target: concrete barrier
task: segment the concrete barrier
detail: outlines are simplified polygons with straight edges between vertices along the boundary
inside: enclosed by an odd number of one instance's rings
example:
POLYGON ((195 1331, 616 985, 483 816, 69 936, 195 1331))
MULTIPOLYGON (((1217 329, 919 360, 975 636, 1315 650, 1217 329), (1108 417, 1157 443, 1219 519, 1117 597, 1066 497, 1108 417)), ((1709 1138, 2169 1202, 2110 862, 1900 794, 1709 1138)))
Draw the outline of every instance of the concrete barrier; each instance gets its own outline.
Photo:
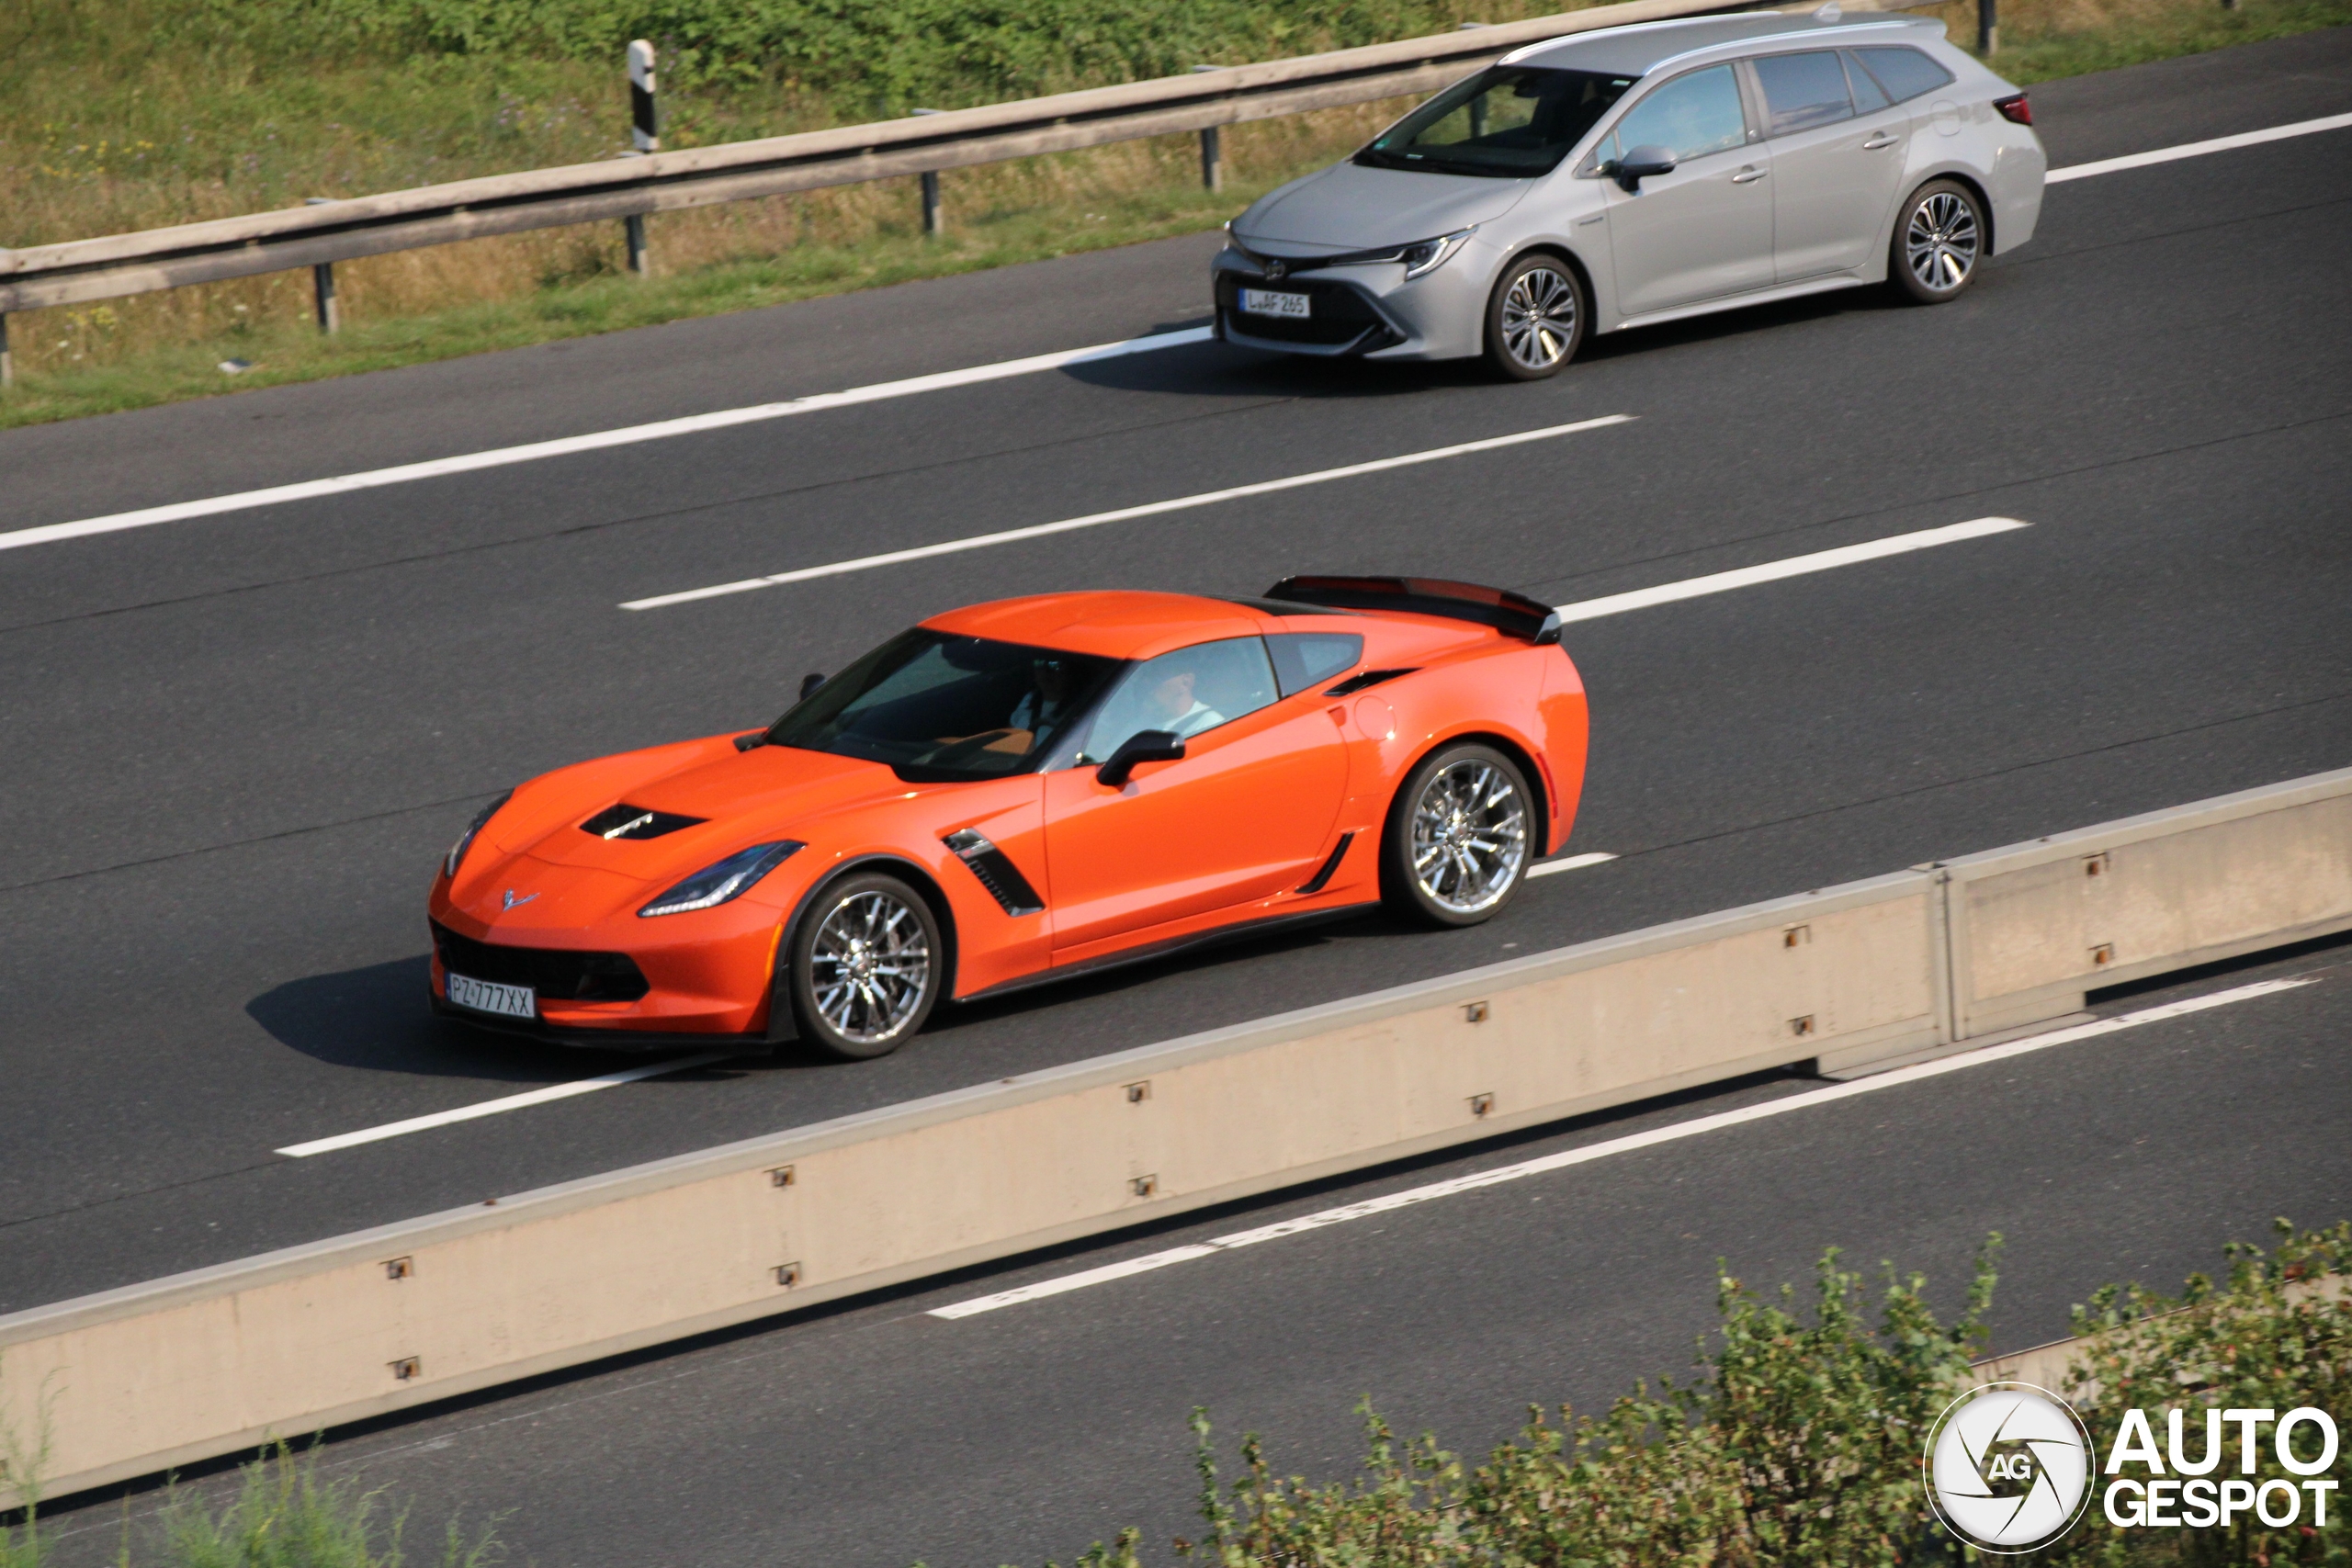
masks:
POLYGON ((2258 945, 2267 919, 2283 940, 2352 924, 2352 771, 2022 847, 1686 920, 1 1317, 0 1416, 24 1438, 46 1423, 51 1493, 79 1490, 822 1301, 1713 1080, 1805 1060, 1854 1071, 1956 1045, 1961 1022, 2079 1007, 2086 856, 2109 857, 2089 908, 2119 911, 2109 937, 2124 954, 2089 972, 2118 978, 2258 945))
POLYGON ((2352 768, 2094 827, 1944 863, 1955 987, 1950 1033, 1956 1038, 1980 1036, 2077 1010, 2086 991, 2352 928, 2352 768))

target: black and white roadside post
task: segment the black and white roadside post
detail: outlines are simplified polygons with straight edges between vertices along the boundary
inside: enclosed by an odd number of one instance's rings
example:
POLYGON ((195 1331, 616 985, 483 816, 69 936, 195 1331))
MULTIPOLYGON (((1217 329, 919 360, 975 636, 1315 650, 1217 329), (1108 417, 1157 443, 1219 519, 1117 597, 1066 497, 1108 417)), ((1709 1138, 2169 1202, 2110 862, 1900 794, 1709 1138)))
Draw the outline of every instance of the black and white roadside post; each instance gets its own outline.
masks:
MULTIPOLYGON (((628 46, 627 58, 630 89, 632 125, 632 154, 644 155, 659 150, 659 127, 656 96, 655 51, 650 40, 637 39, 628 46)), ((648 275, 650 264, 644 215, 631 214, 625 220, 628 271, 640 277, 648 275)))
POLYGON ((0 389, 14 385, 13 359, 9 349, 6 330, 6 312, 0 310, 0 389))
MULTIPOLYGON (((1205 190, 1217 193, 1224 188, 1224 169, 1221 148, 1221 127, 1212 125, 1202 129, 1199 134, 1202 179, 1205 190)), ((1194 73, 1215 73, 1224 68, 1216 65, 1197 64, 1192 68, 1194 73)))
MULTIPOLYGON (((944 216, 939 172, 926 171, 920 175, 922 226, 922 231, 926 238, 938 238, 944 234, 944 216)), ((912 110, 913 115, 920 117, 942 114, 946 111, 934 108, 918 107, 912 110)))
MULTIPOLYGON (((313 264, 312 269, 315 313, 319 331, 331 335, 339 330, 339 308, 337 303, 333 262, 313 264)), ((331 205, 334 198, 313 197, 306 198, 306 205, 331 205)))
POLYGON ((1998 35, 1997 0, 1978 0, 1978 51, 1981 58, 1989 60, 1997 53, 1998 35))

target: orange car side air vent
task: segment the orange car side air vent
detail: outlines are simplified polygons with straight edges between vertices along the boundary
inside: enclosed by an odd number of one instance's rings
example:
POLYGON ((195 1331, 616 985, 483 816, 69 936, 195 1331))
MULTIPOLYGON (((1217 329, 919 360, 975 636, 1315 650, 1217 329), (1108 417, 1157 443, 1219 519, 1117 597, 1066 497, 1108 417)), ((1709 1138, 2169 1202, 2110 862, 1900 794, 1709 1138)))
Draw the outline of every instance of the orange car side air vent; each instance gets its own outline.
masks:
POLYGON ((1326 690, 1323 694, 1328 697, 1344 696, 1414 672, 1418 667, 1371 670, 1360 672, 1326 690))
POLYGON ((707 820, 684 815, 661 812, 626 804, 616 804, 580 824, 582 830, 606 840, 652 840, 707 820))
POLYGON ((1019 917, 1043 912, 1044 900, 1005 853, 978 830, 966 828, 945 837, 943 841, 970 870, 1008 915, 1019 917))

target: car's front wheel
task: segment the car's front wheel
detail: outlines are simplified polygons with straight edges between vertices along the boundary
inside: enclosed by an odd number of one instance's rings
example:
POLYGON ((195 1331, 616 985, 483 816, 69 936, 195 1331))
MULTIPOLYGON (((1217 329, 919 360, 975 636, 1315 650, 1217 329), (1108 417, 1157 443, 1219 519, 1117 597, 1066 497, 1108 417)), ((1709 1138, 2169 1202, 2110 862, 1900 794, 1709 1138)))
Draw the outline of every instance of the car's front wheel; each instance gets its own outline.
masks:
POLYGON ((1539 252, 1517 260, 1505 270, 1490 297, 1486 321, 1485 342, 1487 359, 1500 374, 1514 380, 1534 380, 1553 376, 1574 356, 1585 333, 1589 306, 1576 270, 1555 255, 1539 252))
POLYGON ((1933 180, 1916 190, 1901 210, 1891 242, 1890 276, 1903 294, 1920 303, 1940 303, 1957 297, 1971 282, 1984 248, 1985 227, 1977 199, 1967 187, 1951 180, 1933 180))
POLYGON ((1394 910, 1426 923, 1450 927, 1470 926, 1488 919, 1507 903, 1523 881, 1531 855, 1534 812, 1526 778, 1511 760, 1491 746, 1467 742, 1440 749, 1413 769, 1393 804, 1383 839, 1383 894, 1394 910))
POLYGON ((887 1055, 920 1031, 936 1001, 944 976, 944 949, 936 918, 922 897, 899 879, 877 872, 852 874, 822 889, 794 931, 788 958, 793 1001, 803 1037, 830 1055, 864 1060, 887 1055))

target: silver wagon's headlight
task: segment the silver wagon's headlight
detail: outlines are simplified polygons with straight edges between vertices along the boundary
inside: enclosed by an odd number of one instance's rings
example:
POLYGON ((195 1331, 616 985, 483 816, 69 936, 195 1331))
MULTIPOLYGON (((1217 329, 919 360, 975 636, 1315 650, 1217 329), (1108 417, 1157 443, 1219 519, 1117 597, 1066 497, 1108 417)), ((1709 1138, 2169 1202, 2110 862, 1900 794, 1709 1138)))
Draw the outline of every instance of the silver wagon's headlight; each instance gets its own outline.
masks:
POLYGON ((455 841, 445 857, 444 874, 453 878, 463 858, 475 838, 493 815, 510 800, 514 792, 510 790, 497 797, 481 811, 455 841))
POLYGON ((1417 278, 1435 270, 1452 257, 1476 231, 1476 225, 1440 237, 1397 245, 1315 259, 1310 262, 1294 264, 1294 270, 1370 264, 1403 264, 1407 281, 1417 278))
POLYGON ((677 885, 638 911, 642 919, 716 907, 740 896, 805 845, 797 840, 783 840, 752 846, 715 863, 677 885))

